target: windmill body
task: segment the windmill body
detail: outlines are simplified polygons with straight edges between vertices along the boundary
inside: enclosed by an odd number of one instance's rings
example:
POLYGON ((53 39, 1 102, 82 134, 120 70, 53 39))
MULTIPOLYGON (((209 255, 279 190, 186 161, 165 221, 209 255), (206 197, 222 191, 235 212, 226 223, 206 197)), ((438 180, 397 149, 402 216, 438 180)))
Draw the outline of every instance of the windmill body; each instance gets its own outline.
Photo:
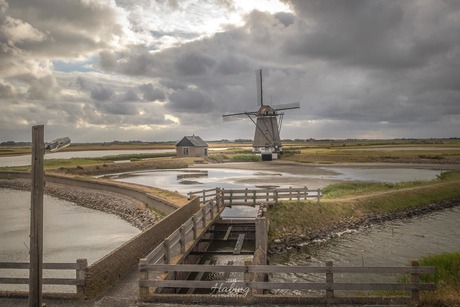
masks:
POLYGON ((263 160, 268 160, 277 159, 282 150, 280 135, 281 126, 284 113, 280 112, 281 110, 296 109, 300 107, 298 101, 297 103, 274 106, 265 105, 263 102, 262 79, 262 70, 256 70, 257 96, 259 108, 257 112, 246 112, 223 115, 224 120, 238 119, 242 117, 248 117, 256 126, 253 143, 253 152, 260 153, 263 160))

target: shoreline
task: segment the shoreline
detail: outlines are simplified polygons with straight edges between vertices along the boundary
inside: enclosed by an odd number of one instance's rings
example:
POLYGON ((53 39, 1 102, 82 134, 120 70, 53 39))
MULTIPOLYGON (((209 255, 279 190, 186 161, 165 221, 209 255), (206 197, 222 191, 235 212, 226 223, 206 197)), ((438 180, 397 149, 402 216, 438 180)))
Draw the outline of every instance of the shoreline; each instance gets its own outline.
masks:
POLYGON ((311 232, 304 233, 288 234, 280 238, 270 241, 268 251, 268 255, 272 254, 286 252, 294 249, 295 250, 299 251, 302 247, 314 244, 320 245, 328 242, 334 238, 338 237, 340 233, 343 233, 348 231, 364 229, 376 225, 395 220, 402 220, 428 214, 442 210, 455 207, 460 205, 460 199, 453 199, 451 200, 445 200, 429 204, 425 206, 412 209, 381 214, 369 215, 363 218, 356 220, 350 220, 326 226, 311 232))
MULTIPOLYGON (((153 225, 162 218, 158 215, 146 208, 144 204, 136 200, 115 193, 103 191, 98 191, 90 189, 75 187, 71 189, 64 185, 46 182, 44 194, 74 203, 76 205, 104 212, 110 214, 114 214, 142 231, 153 225)), ((0 179, 0 188, 11 189, 26 191, 31 191, 31 185, 30 180, 17 178, 13 179, 0 179)))

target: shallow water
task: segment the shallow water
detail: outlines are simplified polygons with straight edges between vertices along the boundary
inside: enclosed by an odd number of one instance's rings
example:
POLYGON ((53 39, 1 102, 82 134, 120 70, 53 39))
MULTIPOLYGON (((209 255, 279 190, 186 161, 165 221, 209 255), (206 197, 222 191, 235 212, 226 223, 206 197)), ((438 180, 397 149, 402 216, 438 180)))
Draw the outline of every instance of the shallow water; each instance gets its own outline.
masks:
MULTIPOLYGON (((44 223, 43 262, 75 262, 79 258, 86 258, 89 265, 93 263, 141 232, 139 230, 117 216, 92 209, 79 206, 73 203, 44 195, 44 223)), ((0 261, 29 262, 29 247, 30 241, 29 236, 30 214, 30 192, 6 189, 0 189, 1 202, 0 207, 0 261)), ((7 277, 14 273, 15 278, 20 274, 27 278, 28 270, 17 271, 13 270, 0 270, 0 276, 7 277)), ((26 288, 23 286, 12 286, 0 285, 0 289, 11 289, 26 288)), ((75 275, 74 271, 70 274, 75 275)))
MULTIPOLYGON (((339 236, 325 243, 308 245, 299 252, 284 252, 270 256, 270 264, 324 266, 326 261, 332 260, 335 266, 408 266, 411 260, 427 256, 448 252, 458 252, 460 248, 460 228, 458 224, 460 217, 460 207, 456 207, 408 219, 393 221, 356 231, 344 232, 339 236)), ((273 281, 310 281, 323 280, 324 276, 317 274, 278 274, 273 276, 273 281)), ((346 282, 355 279, 370 281, 396 281, 394 276, 366 276, 362 275, 346 276, 338 276, 339 280, 346 282)))
POLYGON ((331 182, 344 181, 365 181, 392 182, 435 179, 440 174, 439 170, 424 169, 374 168, 320 167, 324 170, 324 175, 308 174, 299 175, 283 172, 260 171, 236 169, 214 168, 203 168, 168 170, 161 170, 134 172, 111 175, 110 178, 120 181, 152 186, 179 192, 184 195, 190 192, 206 189, 212 189, 218 187, 228 189, 234 189, 247 188, 252 189, 269 184, 276 187, 302 187, 307 186, 312 189, 322 188, 331 182))
MULTIPOLYGON (((174 152, 174 149, 155 149, 151 150, 104 150, 82 151, 74 151, 58 152, 50 153, 52 152, 47 152, 44 157, 46 159, 59 159, 82 158, 88 158, 129 154, 156 153, 161 153, 174 152)), ((0 167, 20 166, 29 165, 31 164, 31 155, 22 155, 18 156, 0 157, 0 167)))

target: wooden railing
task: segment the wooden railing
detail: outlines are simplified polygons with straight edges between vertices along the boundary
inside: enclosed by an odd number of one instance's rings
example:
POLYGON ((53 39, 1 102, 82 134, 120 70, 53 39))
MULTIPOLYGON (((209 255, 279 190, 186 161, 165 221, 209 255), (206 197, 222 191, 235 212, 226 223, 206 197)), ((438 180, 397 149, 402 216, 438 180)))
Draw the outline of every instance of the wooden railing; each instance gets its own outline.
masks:
POLYGON ((196 196, 200 196, 200 202, 204 203, 208 200, 214 198, 218 193, 222 193, 225 206, 240 205, 249 205, 254 206, 262 203, 271 205, 276 204, 281 200, 295 200, 299 201, 303 200, 314 199, 319 203, 322 194, 320 189, 312 190, 306 187, 300 188, 293 188, 289 188, 265 189, 232 189, 226 190, 217 188, 191 192, 188 193, 189 197, 196 196))
MULTIPOLYGON (((43 270, 76 270, 75 278, 43 278, 41 282, 45 285, 76 286, 76 292, 77 296, 83 295, 83 287, 85 284, 85 270, 88 266, 87 259, 77 259, 76 263, 43 263, 43 270)), ((23 262, 0 262, 0 269, 25 270, 29 270, 29 263, 23 262)), ((7 277, 0 277, 0 284, 12 285, 15 284, 29 284, 29 278, 7 277)), ((7 295, 9 291, 0 291, 7 295)))
MULTIPOLYGON (((139 265, 142 266, 149 264, 163 264, 178 263, 194 246, 197 240, 203 236, 209 227, 213 224, 214 220, 218 217, 225 207, 223 204, 223 194, 218 189, 214 198, 208 200, 206 204, 188 220, 177 229, 160 244, 154 249, 144 258, 139 260, 139 265)), ((144 270, 140 270, 140 280, 149 280, 149 272, 144 270)), ((140 291, 141 295, 146 289, 140 286, 140 291)))
MULTIPOLYGON (((237 272, 245 276, 239 280, 223 281, 215 280, 204 281, 198 280, 173 280, 169 279, 141 280, 140 287, 208 289, 210 294, 231 294, 235 297, 235 293, 224 293, 226 291, 238 289, 241 300, 247 299, 248 295, 256 296, 261 303, 265 295, 260 290, 286 289, 295 290, 321 290, 326 292, 324 297, 329 303, 339 298, 335 291, 341 290, 346 291, 408 291, 410 295, 400 296, 398 301, 407 300, 413 302, 419 300, 420 291, 435 290, 436 286, 432 283, 421 283, 419 278, 420 274, 431 274, 435 272, 435 267, 420 267, 418 261, 412 261, 412 266, 402 267, 334 267, 332 261, 328 261, 324 267, 301 266, 246 265, 195 265, 139 264, 139 270, 150 272, 221 272, 228 273, 237 272), (395 275, 410 274, 410 283, 381 283, 357 282, 349 283, 337 282, 333 279, 335 274, 340 274, 341 277, 347 274, 372 274, 395 275), (264 282, 260 275, 269 273, 300 274, 323 274, 326 282, 264 282)), ((158 297, 167 296, 163 294, 153 294, 158 297)), ((177 298, 183 300, 184 296, 177 295, 177 298)), ((291 296, 281 296, 288 300, 291 296)), ((351 296, 347 295, 348 300, 352 301, 351 296)), ((376 296, 375 301, 382 301, 376 296)), ((197 297, 192 297, 191 300, 197 300, 197 297)), ((292 295, 298 299, 298 295, 292 295)))

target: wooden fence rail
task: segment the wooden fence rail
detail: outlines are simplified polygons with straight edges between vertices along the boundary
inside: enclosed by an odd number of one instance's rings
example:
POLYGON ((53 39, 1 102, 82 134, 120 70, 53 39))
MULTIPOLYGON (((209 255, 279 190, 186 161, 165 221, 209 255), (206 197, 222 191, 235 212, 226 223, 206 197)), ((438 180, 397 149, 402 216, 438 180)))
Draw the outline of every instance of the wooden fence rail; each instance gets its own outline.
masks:
POLYGON ((306 187, 300 188, 293 188, 288 188, 266 189, 232 189, 226 190, 217 188, 191 192, 188 193, 189 197, 198 196, 200 197, 200 202, 205 203, 207 200, 215 198, 218 193, 222 193, 223 201, 226 206, 239 205, 254 205, 262 203, 269 204, 276 204, 281 200, 295 200, 299 201, 303 200, 314 199, 319 203, 322 194, 320 189, 312 190, 306 187))
POLYGON ((198 238, 199 234, 203 234, 205 229, 210 226, 216 217, 221 213, 224 208, 222 200, 221 194, 217 194, 217 197, 208 201, 206 205, 204 206, 188 220, 177 229, 144 258, 140 260, 146 263, 162 263, 169 264, 171 259, 185 252, 186 247, 188 246, 198 238))
MULTIPOLYGON (((176 288, 215 289, 219 283, 224 283, 219 288, 247 289, 246 292, 263 293, 259 290, 287 289, 296 290, 323 290, 326 294, 325 298, 333 301, 336 296, 335 291, 340 290, 347 291, 362 290, 381 291, 408 291, 411 295, 404 297, 411 301, 419 301, 419 291, 435 290, 436 286, 432 283, 421 283, 419 278, 420 274, 431 274, 435 272, 435 267, 420 267, 418 261, 412 261, 412 266, 402 267, 334 267, 332 261, 328 261, 324 267, 299 266, 244 265, 195 265, 139 264, 139 271, 172 272, 197 272, 230 273, 235 272, 244 273, 244 279, 240 280, 225 281, 177 280, 168 279, 140 280, 140 287, 176 288), (394 275, 407 274, 411 276, 410 283, 376 283, 360 282, 346 283, 334 281, 334 274, 374 274, 394 275), (319 274, 325 274, 325 282, 265 282, 254 276, 261 273, 266 274, 272 273, 319 274)), ((153 294, 159 297, 163 294, 153 294)), ((148 299, 148 296, 140 299, 148 299)))
MULTIPOLYGON (((88 266, 87 259, 77 259, 76 263, 43 263, 43 270, 76 270, 75 278, 43 278, 43 284, 54 285, 60 285, 64 286, 75 285, 77 295, 83 295, 82 291, 85 284, 85 270, 88 266)), ((29 270, 29 263, 25 262, 0 262, 0 269, 25 270, 29 270)), ((5 277, 0 277, 0 284, 29 284, 29 278, 5 277)), ((9 291, 5 291, 6 293, 9 291)))

